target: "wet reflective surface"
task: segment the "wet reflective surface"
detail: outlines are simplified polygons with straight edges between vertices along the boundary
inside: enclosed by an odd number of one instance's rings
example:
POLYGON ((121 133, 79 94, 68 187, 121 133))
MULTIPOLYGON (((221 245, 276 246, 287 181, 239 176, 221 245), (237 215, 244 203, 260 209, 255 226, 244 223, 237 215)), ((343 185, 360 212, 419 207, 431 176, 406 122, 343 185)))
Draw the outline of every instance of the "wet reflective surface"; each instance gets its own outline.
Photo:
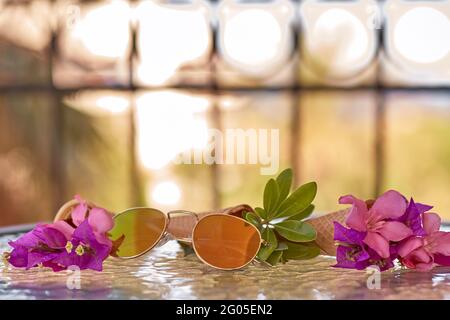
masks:
MULTIPOLYGON (((368 290, 367 285, 368 274, 363 271, 359 271, 331 268, 335 258, 323 256, 307 261, 293 261, 270 269, 259 265, 251 265, 240 271, 221 271, 210 268, 203 264, 193 255, 185 256, 182 250, 176 242, 172 241, 141 258, 129 261, 107 260, 103 272, 83 271, 81 275, 81 290, 69 290, 66 283, 74 277, 69 271, 54 273, 45 269, 38 269, 26 271, 8 268, 1 262, 0 275, 0 299, 450 299, 450 268, 435 268, 433 272, 426 273, 398 270, 381 273, 381 289, 368 290)), ((7 241, 15 237, 3 236, 0 240, 0 252, 7 250, 7 241)))

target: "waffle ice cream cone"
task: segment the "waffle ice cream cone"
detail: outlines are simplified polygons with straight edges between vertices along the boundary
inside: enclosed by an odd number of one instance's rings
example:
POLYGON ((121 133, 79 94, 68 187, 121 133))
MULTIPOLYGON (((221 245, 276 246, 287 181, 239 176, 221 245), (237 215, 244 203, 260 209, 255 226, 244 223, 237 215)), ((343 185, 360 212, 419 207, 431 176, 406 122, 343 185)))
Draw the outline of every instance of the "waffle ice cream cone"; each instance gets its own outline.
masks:
POLYGON ((350 210, 346 209, 331 213, 315 218, 309 219, 307 222, 314 227, 317 233, 317 237, 315 241, 320 248, 323 254, 335 256, 336 254, 336 246, 333 238, 334 236, 334 221, 344 224, 346 218, 350 210))

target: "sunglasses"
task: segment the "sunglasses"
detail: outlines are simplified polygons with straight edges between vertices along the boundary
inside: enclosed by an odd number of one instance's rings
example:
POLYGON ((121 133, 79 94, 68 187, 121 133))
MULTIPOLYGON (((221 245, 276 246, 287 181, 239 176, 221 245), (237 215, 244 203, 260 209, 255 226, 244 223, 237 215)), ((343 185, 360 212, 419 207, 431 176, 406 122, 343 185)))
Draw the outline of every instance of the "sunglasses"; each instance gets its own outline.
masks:
POLYGON ((108 232, 112 241, 120 239, 121 243, 113 256, 122 259, 131 259, 139 257, 147 253, 156 247, 164 244, 169 240, 175 239, 183 243, 191 245, 198 258, 207 265, 222 270, 236 270, 244 267, 254 260, 263 242, 260 232, 256 227, 240 217, 243 211, 252 209, 246 205, 240 205, 215 213, 198 213, 182 210, 171 211, 166 214, 159 210, 145 207, 131 208, 114 215, 114 228, 108 232))

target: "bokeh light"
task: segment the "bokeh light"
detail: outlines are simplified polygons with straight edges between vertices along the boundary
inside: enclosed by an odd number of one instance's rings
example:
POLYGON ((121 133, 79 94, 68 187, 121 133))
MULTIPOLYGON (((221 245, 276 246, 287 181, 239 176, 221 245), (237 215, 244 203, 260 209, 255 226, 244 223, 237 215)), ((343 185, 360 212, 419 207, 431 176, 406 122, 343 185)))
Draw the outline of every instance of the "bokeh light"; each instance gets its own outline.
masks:
POLYGON ((137 98, 136 103, 137 110, 136 114, 137 128, 137 137, 139 158, 143 166, 149 169, 160 169, 173 160, 179 154, 190 149, 202 149, 207 145, 208 139, 208 126, 204 113, 209 108, 209 103, 208 99, 204 97, 192 96, 187 94, 171 91, 160 91, 143 94, 137 98))
POLYGON ((151 197, 152 201, 161 205, 168 205, 168 206, 177 204, 180 200, 181 196, 181 191, 178 185, 171 181, 164 181, 155 185, 151 192, 151 197))
POLYGON ((314 68, 315 73, 320 77, 335 77, 348 79, 368 67, 375 54, 376 43, 375 32, 368 27, 361 18, 360 11, 364 12, 364 6, 353 8, 353 11, 343 7, 329 8, 317 7, 313 14, 306 14, 305 29, 305 35, 306 39, 304 53, 306 53, 305 58, 309 66, 314 68))
POLYGON ((219 45, 225 61, 231 66, 248 76, 261 77, 270 75, 277 70, 284 63, 286 63, 292 52, 292 31, 290 27, 291 8, 286 1, 280 1, 273 5, 259 4, 234 5, 230 2, 225 1, 220 10, 221 12, 219 45))
POLYGON ((399 53, 405 58, 413 62, 426 64, 435 62, 447 57, 450 53, 450 21, 446 15, 436 9, 427 7, 417 7, 408 11, 400 17, 394 26, 394 44, 399 53))
POLYGON ((126 1, 113 1, 105 4, 95 6, 87 9, 85 14, 75 19, 74 26, 69 26, 68 35, 69 38, 65 44, 66 52, 78 53, 80 55, 88 55, 83 49, 92 55, 100 58, 111 59, 121 58, 125 56, 129 47, 130 34, 129 29, 130 8, 126 1))
POLYGON ((161 85, 171 78, 179 68, 185 64, 197 62, 207 57, 211 46, 211 33, 206 6, 201 2, 173 6, 147 1, 140 4, 136 9, 136 17, 139 27, 138 46, 140 61, 137 71, 139 80, 146 84, 153 85, 161 85))

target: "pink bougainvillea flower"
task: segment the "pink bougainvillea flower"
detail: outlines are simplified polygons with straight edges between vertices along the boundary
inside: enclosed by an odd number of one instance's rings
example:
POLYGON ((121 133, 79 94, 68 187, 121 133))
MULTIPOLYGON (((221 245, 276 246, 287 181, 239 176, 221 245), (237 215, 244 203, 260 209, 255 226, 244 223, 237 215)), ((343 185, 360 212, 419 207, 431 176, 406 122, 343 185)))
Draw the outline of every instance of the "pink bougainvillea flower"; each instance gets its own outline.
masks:
POLYGON ((72 225, 65 221, 57 221, 54 225, 59 231, 65 234, 68 239, 70 239, 76 227, 80 226, 87 218, 98 241, 104 244, 111 245, 111 241, 106 233, 113 228, 114 224, 112 216, 107 210, 98 207, 90 208, 85 200, 83 200, 78 194, 74 198, 80 202, 73 210, 71 214, 72 225))
POLYGON ((71 214, 72 221, 75 226, 79 226, 86 218, 89 212, 89 208, 87 202, 78 195, 75 195, 74 199, 78 201, 79 203, 73 210, 71 214))
POLYGON ((71 215, 72 221, 75 226, 79 226, 87 219, 94 233, 97 240, 101 243, 111 246, 111 240, 108 238, 107 233, 109 231, 113 228, 114 224, 113 220, 112 215, 108 213, 105 209, 97 207, 90 208, 85 200, 83 200, 78 194, 74 198, 80 202, 74 209, 71 215))
POLYGON ((5 254, 5 256, 10 264, 16 267, 29 269, 38 266, 50 267, 55 271, 65 270, 72 265, 78 266, 82 269, 91 269, 101 271, 103 261, 108 257, 111 252, 113 243, 108 237, 107 232, 113 228, 114 224, 111 214, 104 209, 96 207, 92 208, 82 199, 78 195, 74 197, 80 202, 73 210, 71 214, 71 219, 64 221, 58 221, 52 224, 42 224, 38 225, 31 231, 25 234, 15 241, 8 242, 13 250, 5 254))
POLYGON ((87 219, 75 229, 71 238, 67 239, 63 233, 56 229, 51 224, 45 225, 39 225, 15 241, 8 243, 14 248, 8 255, 8 262, 12 265, 16 267, 29 269, 40 265, 51 268, 55 271, 64 270, 73 265, 79 266, 81 270, 86 269, 101 271, 103 262, 108 256, 111 251, 112 244, 105 244, 98 241, 91 226, 87 219))
POLYGON ((336 258, 337 262, 334 267, 346 268, 362 270, 370 266, 377 265, 380 269, 380 271, 384 271, 393 267, 394 265, 393 261, 397 258, 397 254, 395 246, 390 246, 390 256, 387 258, 382 258, 372 249, 366 245, 363 241, 367 233, 346 228, 337 222, 334 222, 334 240, 340 244, 337 248, 336 258))
POLYGON ((389 190, 380 196, 369 209, 364 201, 356 198, 351 195, 344 196, 339 199, 339 203, 344 204, 353 204, 346 222, 348 226, 360 232, 367 232, 363 242, 376 252, 380 257, 385 259, 390 257, 390 248, 389 241, 398 242, 412 235, 412 230, 403 223, 395 220, 404 215, 407 208, 407 201, 401 194, 393 190, 389 190))
POLYGON ((50 267, 55 271, 60 270, 60 266, 51 262, 63 249, 67 242, 65 235, 49 224, 41 224, 36 226, 33 230, 25 234, 16 241, 10 241, 9 244, 13 249, 9 256, 8 262, 15 267, 22 267, 29 269, 41 265, 50 267))
POLYGON ((423 213, 423 227, 427 235, 423 237, 414 236, 407 239, 400 244, 398 249, 398 253, 401 258, 401 261, 405 266, 422 271, 428 271, 432 269, 435 264, 446 265, 450 265, 450 232, 439 231, 441 220, 437 214, 433 213, 423 213))
POLYGON ((84 220, 75 230, 73 234, 73 238, 66 244, 66 249, 55 258, 52 261, 67 268, 72 265, 78 266, 81 270, 90 269, 98 271, 102 271, 102 265, 104 260, 108 257, 111 250, 111 245, 104 244, 98 241, 88 220, 84 220))
POLYGON ((366 233, 346 228, 337 222, 334 222, 334 240, 341 244, 337 248, 336 258, 337 264, 333 266, 335 267, 356 269, 360 270, 364 269, 368 266, 366 262, 370 257, 365 248, 363 241, 365 237, 366 233))

